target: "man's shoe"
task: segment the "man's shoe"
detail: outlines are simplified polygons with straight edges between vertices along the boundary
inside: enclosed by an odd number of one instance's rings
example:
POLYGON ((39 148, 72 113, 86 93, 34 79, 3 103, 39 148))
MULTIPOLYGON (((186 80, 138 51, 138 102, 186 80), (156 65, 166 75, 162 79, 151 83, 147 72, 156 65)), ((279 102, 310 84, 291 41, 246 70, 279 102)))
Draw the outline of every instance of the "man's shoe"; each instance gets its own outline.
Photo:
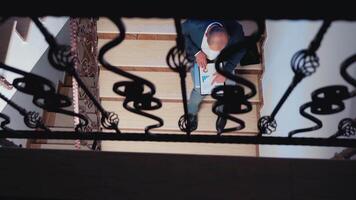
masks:
POLYGON ((190 126, 190 132, 195 131, 197 129, 198 123, 197 115, 188 114, 188 118, 190 126))
POLYGON ((223 131, 227 122, 227 119, 224 117, 218 116, 217 120, 216 121, 216 129, 219 136, 223 131))

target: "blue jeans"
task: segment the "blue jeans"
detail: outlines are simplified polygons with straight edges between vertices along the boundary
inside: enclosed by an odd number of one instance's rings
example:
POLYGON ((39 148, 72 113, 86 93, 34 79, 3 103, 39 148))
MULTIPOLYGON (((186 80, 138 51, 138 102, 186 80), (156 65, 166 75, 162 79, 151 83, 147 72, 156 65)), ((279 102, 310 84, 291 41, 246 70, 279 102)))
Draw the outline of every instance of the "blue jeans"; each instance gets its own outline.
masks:
MULTIPOLYGON (((188 101, 188 113, 193 115, 197 115, 198 112, 202 101, 207 95, 202 95, 200 94, 199 77, 197 73, 199 73, 198 70, 198 65, 195 63, 193 68, 192 69, 191 73, 194 86, 191 92, 190 97, 188 101)), ((226 79, 225 84, 226 85, 234 85, 237 84, 233 81, 229 79, 226 79)), ((221 106, 217 109, 222 111, 223 107, 221 106)))

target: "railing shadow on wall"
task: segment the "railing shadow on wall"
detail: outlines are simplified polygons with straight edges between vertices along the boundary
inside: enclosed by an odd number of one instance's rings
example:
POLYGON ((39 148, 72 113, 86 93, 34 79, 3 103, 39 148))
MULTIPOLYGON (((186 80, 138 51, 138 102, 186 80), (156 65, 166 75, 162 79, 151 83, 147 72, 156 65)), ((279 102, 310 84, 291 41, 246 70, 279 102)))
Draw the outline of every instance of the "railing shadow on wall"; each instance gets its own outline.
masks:
MULTIPOLYGON (((103 107, 82 81, 75 68, 75 61, 71 53, 69 46, 58 44, 55 38, 37 18, 31 18, 40 30, 50 47, 48 58, 52 66, 73 76, 83 90, 101 114, 101 124, 104 129, 115 130, 116 133, 94 132, 84 132, 89 120, 79 113, 66 111, 62 108, 69 107, 72 103, 69 98, 63 95, 56 93, 52 86, 52 82, 46 78, 19 70, 17 66, 8 66, 1 63, 0 68, 14 72, 24 76, 14 80, 14 87, 19 91, 33 96, 33 103, 40 108, 52 112, 65 114, 80 118, 80 122, 73 131, 52 131, 44 125, 41 118, 35 113, 26 110, 0 93, 0 98, 20 112, 23 117, 25 123, 33 131, 13 130, 7 127, 11 119, 4 114, 0 114, 0 138, 60 139, 101 140, 154 141, 227 143, 294 145, 329 146, 356 147, 356 140, 351 137, 356 135, 356 119, 347 118, 340 121, 338 125, 338 130, 334 130, 331 137, 294 137, 298 133, 312 131, 322 128, 322 121, 313 115, 335 114, 345 109, 344 101, 356 96, 356 90, 349 91, 345 85, 331 85, 315 90, 311 95, 312 101, 300 106, 300 115, 316 123, 315 126, 292 131, 285 137, 272 136, 277 127, 275 117, 292 92, 304 78, 311 76, 316 73, 320 63, 320 59, 317 54, 318 49, 322 48, 323 37, 332 26, 332 21, 325 20, 308 47, 297 52, 291 59, 291 68, 295 75, 289 86, 271 114, 260 118, 257 124, 260 133, 256 136, 227 135, 223 133, 244 129, 246 123, 235 115, 251 112, 252 107, 250 100, 257 94, 256 85, 241 76, 230 73, 223 70, 224 62, 231 55, 260 41, 265 29, 263 21, 256 20, 258 27, 257 31, 223 50, 215 61, 215 68, 222 75, 236 83, 236 85, 217 86, 212 93, 212 97, 216 100, 211 110, 217 115, 225 117, 236 124, 234 128, 225 129, 221 134, 213 135, 196 135, 191 131, 188 116, 186 89, 186 83, 185 79, 188 71, 192 65, 187 59, 185 50, 180 17, 174 19, 177 36, 175 45, 167 54, 166 60, 168 65, 180 78, 180 82, 184 114, 178 123, 183 134, 162 134, 154 132, 155 128, 163 126, 164 122, 160 117, 146 112, 153 110, 160 109, 162 105, 161 100, 155 96, 156 92, 155 85, 151 82, 143 78, 122 70, 119 66, 115 66, 105 59, 105 54, 109 51, 122 43, 125 39, 125 25, 121 18, 110 18, 110 19, 117 27, 119 31, 118 35, 99 49, 98 59, 102 66, 108 70, 120 76, 125 77, 129 80, 114 83, 113 90, 116 94, 124 97, 123 107, 131 112, 156 121, 157 122, 144 128, 146 134, 136 133, 127 133, 120 131, 119 114, 107 111, 103 107), (313 116, 305 111, 309 107, 313 116), (216 108, 223 106, 222 111, 216 108), (148 87, 148 91, 143 90, 148 87)), ((340 67, 340 74, 348 84, 356 88, 356 79, 346 71, 350 66, 355 66, 356 54, 352 55, 345 55, 345 60, 340 67)))

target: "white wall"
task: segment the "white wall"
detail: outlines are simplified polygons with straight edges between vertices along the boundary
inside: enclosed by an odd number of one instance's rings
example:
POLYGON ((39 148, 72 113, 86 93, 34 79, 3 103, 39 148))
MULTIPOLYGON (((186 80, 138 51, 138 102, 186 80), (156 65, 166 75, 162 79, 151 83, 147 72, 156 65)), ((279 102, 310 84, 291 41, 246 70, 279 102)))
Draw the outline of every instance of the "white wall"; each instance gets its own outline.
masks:
MULTIPOLYGON (((7 57, 6 64, 16 67, 22 66, 22 70, 30 72, 44 77, 52 81, 55 85, 56 88, 59 81, 63 81, 64 76, 64 72, 57 70, 50 65, 47 57, 48 55, 48 46, 41 34, 33 29, 36 28, 31 25, 32 31, 31 33, 37 37, 28 41, 28 45, 17 46, 17 49, 11 49, 11 54, 7 57)), ((57 41, 62 44, 70 45, 70 37, 69 22, 68 18, 60 18, 56 19, 54 18, 49 21, 51 21, 49 30, 56 35, 57 41), (62 23, 64 19, 68 21, 63 23, 62 23)), ((8 96, 13 101, 24 108, 28 111, 37 111, 42 117, 42 109, 35 106, 32 102, 33 97, 29 95, 19 92, 14 89, 6 93, 7 90, 2 89, 1 92, 8 96)), ((8 105, 6 105, 0 98, 0 103, 2 103, 1 112, 7 115, 11 118, 11 123, 7 126, 16 130, 28 130, 23 121, 23 117, 15 109, 8 105)), ((26 140, 22 139, 12 139, 17 144, 21 144, 25 147, 26 140)), ((17 75, 12 73, 6 72, 7 77, 11 82, 17 75)), ((28 38, 32 38, 29 34, 28 38)), ((12 48, 16 48, 13 45, 12 48)))
MULTIPOLYGON (((48 45, 44 38, 38 29, 33 22, 31 22, 26 40, 25 42, 16 32, 15 29, 16 26, 14 25, 6 57, 5 64, 12 66, 21 67, 21 69, 25 71, 30 72, 48 47, 48 45)), ((46 17, 41 19, 46 27, 52 34, 57 35, 64 25, 68 19, 67 17, 46 17)), ((12 82, 14 78, 19 77, 19 75, 9 72, 5 71, 5 76, 8 81, 12 82)), ((2 90, 0 91, 10 99, 15 93, 16 89, 10 90, 2 90)), ((0 112, 5 107, 6 103, 1 100, 0 103, 0 112)))
MULTIPOLYGON (((331 26, 325 36, 321 46, 317 53, 320 59, 320 66, 315 74, 304 79, 293 92, 280 110, 276 118, 278 125, 277 131, 272 135, 279 136, 287 136, 289 131, 304 127, 313 126, 313 123, 299 115, 299 108, 302 104, 311 100, 310 93, 317 88, 333 84, 339 84, 348 85, 350 90, 355 89, 343 80, 339 72, 341 62, 352 54, 356 54, 356 22, 349 22, 335 21, 331 26)), ((290 61, 294 53, 301 49, 308 47, 309 43, 315 35, 322 23, 321 21, 288 21, 284 20, 276 21, 269 20, 266 24, 267 32, 267 38, 264 49, 265 63, 265 72, 263 80, 264 104, 261 115, 270 115, 273 109, 290 83, 294 74, 291 69, 290 65, 290 61)), ((343 148, 334 148, 278 146, 268 145, 260 145, 260 156, 285 157, 324 158, 329 158, 333 156, 336 151, 340 151, 343 148)), ((346 117, 356 117, 356 98, 344 101, 347 107, 344 111, 337 114, 324 116, 318 115, 316 116, 323 121, 323 128, 317 131, 299 134, 298 136, 327 137, 333 134, 337 129, 337 125, 340 120, 346 117)), ((356 75, 356 68, 354 64, 349 73, 356 75)))

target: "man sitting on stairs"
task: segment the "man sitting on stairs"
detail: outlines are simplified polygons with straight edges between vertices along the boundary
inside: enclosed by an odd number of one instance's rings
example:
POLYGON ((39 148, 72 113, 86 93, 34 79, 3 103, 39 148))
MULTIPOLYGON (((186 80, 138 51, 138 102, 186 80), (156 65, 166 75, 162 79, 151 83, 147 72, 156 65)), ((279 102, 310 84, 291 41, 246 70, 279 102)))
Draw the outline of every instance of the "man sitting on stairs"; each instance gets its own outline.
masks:
MULTIPOLYGON (((236 20, 199 20, 187 19, 182 25, 182 31, 184 36, 186 53, 190 61, 195 63, 196 69, 198 65, 201 69, 205 69, 209 60, 214 61, 223 49, 243 39, 244 35, 242 27, 236 20)), ((201 103, 205 96, 206 95, 201 95, 200 91, 197 87, 198 80, 193 79, 200 76, 194 76, 194 72, 197 73, 197 70, 192 69, 192 74, 194 86, 188 102, 188 118, 190 125, 191 131, 197 130, 198 122, 197 114, 201 103)), ((245 53, 245 50, 241 50, 225 61, 224 70, 234 73, 234 70, 241 60, 245 53)), ((213 77, 212 85, 215 81, 217 83, 234 84, 234 82, 230 80, 225 80, 226 78, 217 72, 213 77)), ((222 133, 227 121, 225 117, 218 117, 216 124, 217 133, 222 133)), ((218 109, 222 111, 222 105, 218 109)))

